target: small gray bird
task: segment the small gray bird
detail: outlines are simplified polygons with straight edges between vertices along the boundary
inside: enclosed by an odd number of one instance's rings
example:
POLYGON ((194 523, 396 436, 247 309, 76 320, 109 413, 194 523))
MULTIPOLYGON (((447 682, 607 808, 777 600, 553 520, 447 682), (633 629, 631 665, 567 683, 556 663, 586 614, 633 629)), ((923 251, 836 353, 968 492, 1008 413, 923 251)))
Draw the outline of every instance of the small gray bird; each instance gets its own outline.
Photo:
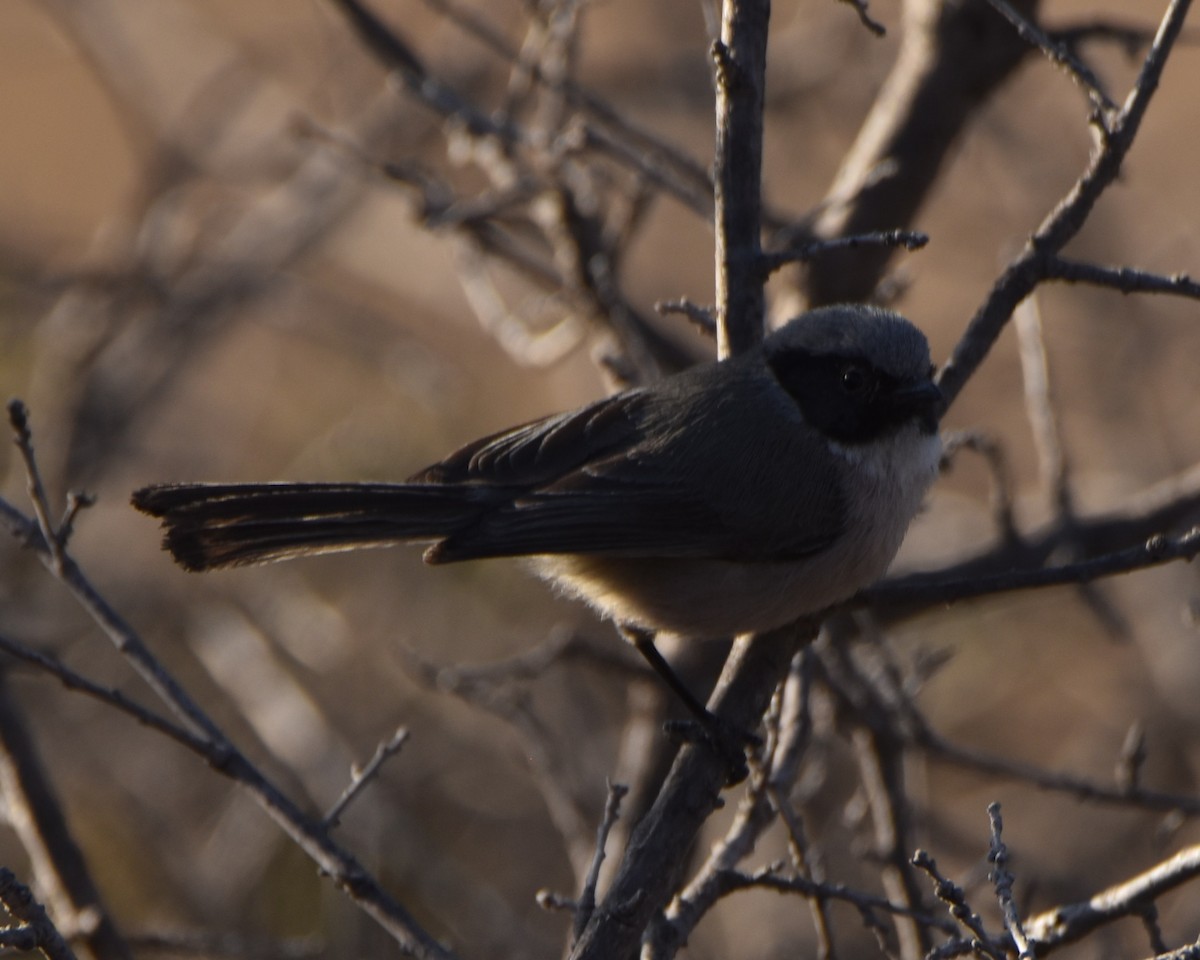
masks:
POLYGON ((431 543, 423 557, 430 564, 503 556, 529 557, 539 574, 619 623, 692 637, 717 637, 778 627, 845 599, 884 574, 937 471, 941 448, 936 425, 941 406, 926 338, 896 313, 854 304, 818 309, 792 320, 751 351, 477 440, 402 483, 163 484, 134 493, 135 507, 164 520, 166 548, 190 571, 256 563, 312 554, 413 541, 431 543))

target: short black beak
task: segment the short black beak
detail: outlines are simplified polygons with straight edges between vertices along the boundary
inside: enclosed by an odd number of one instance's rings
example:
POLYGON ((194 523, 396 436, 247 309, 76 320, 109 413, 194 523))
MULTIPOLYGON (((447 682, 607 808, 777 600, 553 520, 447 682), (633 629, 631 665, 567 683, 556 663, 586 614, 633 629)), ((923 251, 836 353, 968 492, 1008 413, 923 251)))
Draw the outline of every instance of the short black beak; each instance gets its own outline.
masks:
POLYGON ((898 409, 904 410, 918 419, 924 429, 930 433, 936 432, 938 421, 943 410, 943 394, 937 384, 930 380, 901 386, 893 391, 891 399, 898 409))

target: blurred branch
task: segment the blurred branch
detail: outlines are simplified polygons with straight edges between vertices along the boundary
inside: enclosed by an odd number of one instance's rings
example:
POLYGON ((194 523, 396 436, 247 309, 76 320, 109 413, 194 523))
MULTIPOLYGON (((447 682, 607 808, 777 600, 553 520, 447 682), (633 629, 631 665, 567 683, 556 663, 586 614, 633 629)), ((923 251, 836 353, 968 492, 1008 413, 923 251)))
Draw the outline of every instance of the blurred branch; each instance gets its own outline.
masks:
MULTIPOLYGON (((630 955, 637 948, 642 932, 673 895, 685 866, 681 853, 688 850, 708 817, 720 804, 719 794, 728 774, 724 758, 705 745, 687 744, 680 752, 653 805, 634 832, 606 896, 571 953, 573 960, 597 960, 630 955)), ((786 627, 767 635, 738 637, 708 707, 724 723, 738 730, 752 730, 762 718, 775 687, 785 676, 793 653, 816 634, 815 624, 786 627)))
MULTIPOLYGON (((108 688, 95 683, 69 668, 57 659, 0 634, 0 651, 58 679, 66 689, 83 693, 129 716, 141 724, 176 741, 186 748, 195 751, 205 749, 202 737, 133 701, 118 690, 108 688)), ((0 498, 0 510, 4 515, 4 521, 15 534, 18 529, 9 513, 13 509, 0 498)))
POLYGON ((1188 817, 1200 817, 1200 797, 1156 791, 1132 783, 1108 785, 1058 770, 1050 770, 952 743, 922 723, 917 729, 908 734, 909 742, 933 758, 976 772, 1030 784, 1041 789, 1064 794, 1079 800, 1147 810, 1165 814, 1177 812, 1188 817))
POLYGON ((339 825, 341 817, 349 806, 381 771, 384 763, 391 757, 397 755, 409 738, 409 731, 403 727, 399 727, 389 740, 380 743, 370 760, 361 769, 356 766, 352 768, 351 781, 334 804, 322 819, 321 826, 327 830, 339 825))
POLYGON ((925 872, 933 882, 935 895, 947 906, 952 917, 968 933, 967 942, 955 941, 931 952, 930 957, 935 958, 954 956, 969 952, 983 960, 1008 960, 1005 945, 987 931, 982 919, 969 904, 964 890, 940 872, 934 858, 923 850, 918 850, 912 858, 913 865, 925 872))
POLYGON ((1087 92, 1090 98, 1106 111, 1115 110, 1116 106, 1104 90, 1100 80, 1087 65, 1077 58, 1071 48, 1058 42, 1006 0, 986 0, 989 4, 1009 21, 1025 41, 1037 47, 1051 62, 1067 71, 1087 92))
POLYGON ((602 818, 597 829, 594 855, 582 887, 573 922, 573 935, 577 939, 586 927, 594 911, 597 900, 597 893, 609 835, 619 816, 621 801, 628 792, 628 788, 622 785, 609 782, 608 787, 608 794, 602 818))
POLYGON ((504 664, 481 669, 440 666, 427 662, 406 646, 400 648, 408 674, 414 681, 427 690, 451 695, 504 721, 520 739, 521 749, 553 823, 557 829, 581 889, 595 857, 594 836, 583 802, 568 788, 563 756, 557 751, 551 732, 533 710, 526 695, 511 682, 531 667, 539 673, 558 659, 570 647, 566 642, 560 646, 552 637, 543 654, 516 658, 516 669, 504 664))
POLYGON ((1171 538, 1161 532, 1195 523, 1200 514, 1200 464, 1128 498, 1120 508, 1087 516, 1076 516, 1069 530, 1056 520, 1026 535, 1002 539, 996 546, 932 572, 911 574, 888 578, 863 592, 858 600, 868 602, 877 614, 889 618, 911 615, 942 603, 1022 588, 1083 583, 1101 576, 1111 576, 1194 556, 1197 542, 1196 529, 1171 538), (1060 549, 1070 546, 1078 559, 1072 563, 1050 567, 1044 566, 1060 549))
POLYGON ((1122 107, 1104 127, 1099 127, 1100 143, 1082 176, 1028 240, 1022 253, 1009 263, 970 322, 940 374, 939 381, 948 407, 978 368, 1007 323, 1018 303, 1048 276, 1047 264, 1079 233, 1101 195, 1113 184, 1133 143, 1190 6, 1190 0, 1171 0, 1132 90, 1122 107))
MULTIPOLYGON (((872 834, 870 860, 879 867, 883 886, 890 900, 906 905, 913 914, 926 910, 911 860, 913 840, 913 812, 905 777, 902 728, 897 722, 896 704, 888 702, 881 687, 872 681, 851 656, 848 643, 824 642, 815 660, 821 666, 822 678, 836 699, 838 726, 846 731, 858 771, 860 787, 869 811, 872 834)), ((913 922, 897 925, 901 957, 922 958, 931 948, 929 928, 913 922)))
POLYGON ((1141 874, 1101 891, 1086 901, 1058 906, 1030 918, 1025 923, 1025 929, 1038 956, 1043 956, 1061 947, 1078 941, 1100 927, 1123 917, 1140 915, 1160 897, 1200 876, 1200 846, 1190 846, 1141 874))
MULTIPOLYGON (((35 540, 29 535, 34 523, 0 500, 6 522, 103 630, 129 664, 157 696, 196 734, 185 743, 215 770, 239 785, 330 878, 366 913, 396 940, 401 949, 423 960, 452 960, 453 954, 433 939, 349 852, 333 841, 323 825, 303 812, 242 754, 150 651, 139 635, 95 589, 68 551, 47 546, 61 540, 53 528, 35 540)), ((27 417, 19 400, 9 404, 13 428, 18 437, 28 432, 27 417)))
POLYGON ((1071 563, 1049 567, 1031 567, 998 572, 974 572, 961 576, 954 570, 929 574, 917 574, 885 581, 864 591, 857 602, 865 601, 878 609, 886 610, 889 606, 936 606, 998 593, 1071 584, 1086 584, 1098 578, 1127 573, 1181 560, 1190 561, 1200 554, 1200 526, 1178 536, 1153 534, 1141 545, 1093 556, 1071 563))
POLYGON ((1124 294, 1137 293, 1161 293, 1181 296, 1193 299, 1200 299, 1200 284, 1183 273, 1166 276, 1129 267, 1108 267, 1074 260, 1060 256, 1046 258, 1044 279, 1086 284, 1114 289, 1124 294))
MULTIPOLYGON (((1003 18, 984 3, 955 3, 942 0, 904 0, 904 24, 898 57, 825 197, 812 236, 827 239, 910 227, 933 187, 958 137, 983 104, 1026 57, 1030 49, 1003 18)), ((870 300, 896 250, 892 246, 830 251, 807 262, 801 285, 810 306, 870 300)), ((1027 19, 1036 16, 1039 0, 1023 0, 1015 6, 1027 19)))
POLYGON ((528 71, 531 78, 564 98, 568 104, 583 110, 601 126, 587 126, 584 131, 587 144, 608 153, 709 221, 712 216, 712 181, 707 169, 669 142, 625 116, 599 96, 583 87, 568 76, 549 76, 538 63, 522 57, 480 13, 451 0, 423 0, 427 5, 437 10, 508 63, 520 66, 528 71))
MULTIPOLYGON (((446 121, 447 139, 470 142, 470 157, 478 168, 501 190, 515 183, 528 184, 530 201, 524 218, 553 265, 549 271, 536 265, 542 257, 533 257, 501 229, 498 218, 476 218, 458 223, 481 248, 499 254, 528 274, 542 274, 546 286, 565 298, 584 317, 600 321, 615 334, 640 382, 656 379, 662 367, 673 370, 687 363, 686 355, 660 334, 622 292, 617 277, 619 238, 609 235, 602 220, 607 205, 597 201, 601 190, 594 170, 572 166, 572 157, 585 147, 566 112, 552 111, 545 128, 529 129, 505 114, 486 113, 426 69, 407 39, 358 0, 329 0, 343 14, 364 46, 390 71, 405 91, 446 121)), ((566 93, 561 84, 549 87, 552 93, 566 93)), ((545 76, 545 64, 537 75, 545 76)))
MULTIPOLYGON (((1078 559, 1074 533, 1078 522, 1070 473, 1070 462, 1055 405, 1040 309, 1036 295, 1032 295, 1020 303, 1013 315, 1024 388, 1026 418, 1029 424, 1038 461, 1041 493, 1062 534, 1063 548, 1059 553, 1063 558, 1078 559)), ((1129 636, 1129 627, 1120 613, 1091 582, 1081 582, 1077 588, 1083 601, 1096 615, 1111 635, 1118 638, 1129 636)))
POLYGON ((959 452, 965 449, 976 453, 982 457, 988 469, 990 480, 990 500, 994 525, 1000 538, 999 549, 1011 549, 1021 542, 1014 514, 1012 473, 1004 446, 994 438, 978 430, 943 432, 942 473, 951 469, 959 452))
MULTIPOLYGON (((128 960, 132 955, 103 900, 46 772, 25 720, 14 704, 4 670, 0 670, 0 785, 7 822, 14 829, 30 861, 39 888, 48 901, 58 926, 79 937, 88 953, 97 960, 128 960)), ((38 920, 28 916, 20 917, 37 929, 39 942, 45 945, 47 933, 38 920)), ((0 898, 8 905, 9 896, 0 891, 0 898)))
POLYGON ((1017 948, 1019 960, 1031 960, 1036 954, 1025 932, 1013 894, 1014 877, 1008 870, 1008 850, 1002 839, 1003 824, 1000 804, 994 801, 988 807, 991 835, 988 858, 991 864, 990 877, 1000 905, 1005 927, 1017 948))
POLYGON ((138 952, 166 954, 172 956, 224 957, 233 960, 317 960, 328 952, 319 944, 307 939, 280 940, 276 939, 259 940, 228 933, 212 933, 204 931, 176 931, 135 934, 127 938, 138 952))
POLYGON ((0 867, 0 901, 11 916, 21 922, 22 926, 4 931, 9 941, 7 945, 20 950, 40 950, 48 960, 77 960, 74 953, 29 889, 17 880, 15 875, 8 868, 0 867))

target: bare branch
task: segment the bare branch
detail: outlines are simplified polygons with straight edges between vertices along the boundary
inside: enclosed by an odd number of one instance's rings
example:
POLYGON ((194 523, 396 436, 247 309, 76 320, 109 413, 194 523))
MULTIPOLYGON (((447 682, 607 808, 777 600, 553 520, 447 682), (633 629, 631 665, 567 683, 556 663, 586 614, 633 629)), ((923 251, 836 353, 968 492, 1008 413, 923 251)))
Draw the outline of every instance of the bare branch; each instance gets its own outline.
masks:
MULTIPOLYGON (((958 137, 986 101, 1029 54, 1029 49, 1000 15, 982 3, 953 4, 907 0, 905 24, 895 64, 826 194, 812 234, 822 239, 909 227, 934 187, 958 137)), ((802 285, 810 306, 868 300, 875 294, 896 248, 874 247, 857 250, 845 249, 816 257, 805 268, 802 285)), ((1032 17, 1039 0, 1021 0, 1019 8, 1032 17)))
POLYGON ((28 410, 20 399, 12 398, 7 405, 9 424, 14 436, 14 442, 20 452, 27 479, 27 489, 44 543, 48 547, 50 559, 56 567, 61 568, 64 545, 51 519, 51 512, 43 481, 34 453, 28 410))
POLYGON ((1129 267, 1108 267, 1074 260, 1060 256, 1047 258, 1044 267, 1046 280, 1054 280, 1072 283, 1083 283, 1117 290, 1124 294, 1137 293, 1160 293, 1200 299, 1200 284, 1187 275, 1182 273, 1166 276, 1129 267))
POLYGON ((597 829, 595 853, 587 874, 577 906, 573 926, 573 932, 576 939, 580 936, 594 912, 596 904, 596 894, 609 835, 619 816, 621 801, 628 792, 628 787, 610 782, 603 816, 597 829))
POLYGON ((988 859, 992 866, 990 874, 1000 905, 1005 927, 1017 947, 1020 960, 1030 960, 1035 956, 1032 945, 1025 933, 1014 898, 1012 889, 1014 878, 1008 870, 1008 851, 1002 839, 1003 824, 1000 805, 994 802, 987 806, 991 831, 988 859))
POLYGON ((982 957, 989 957, 993 960, 1006 960, 1006 952, 1003 945, 989 934, 981 918, 971 907, 962 888, 940 873, 933 857, 919 849, 912 859, 914 865, 925 872, 933 880, 935 895, 946 904, 952 917, 970 934, 972 945, 982 957))
POLYGON ((884 37, 886 34, 886 28, 880 23, 872 18, 869 13, 869 8, 867 0, 840 0, 844 3, 853 7, 858 16, 861 24, 877 37, 884 37))
POLYGON ((1171 0, 1132 91, 1119 112, 1113 116, 1109 129, 1083 175, 1032 235, 1022 253, 1009 264, 969 324, 938 379, 949 406, 992 347, 1016 307, 1047 274, 1047 265, 1082 228, 1100 196, 1112 185, 1135 138, 1175 42, 1179 37, 1191 0, 1171 0))
POLYGON ((131 717, 139 723, 176 741, 190 750, 202 752, 205 748, 205 740, 185 727, 174 723, 129 698, 120 691, 101 686, 72 670, 59 660, 0 634, 0 650, 12 657, 56 677, 66 689, 80 692, 104 703, 131 717))
MULTIPOLYGON (((682 749, 654 804, 635 831, 609 891, 571 953, 572 960, 591 960, 628 955, 636 946, 651 917, 666 904, 677 884, 683 865, 677 853, 688 848, 719 801, 719 792, 725 784, 727 768, 724 758, 704 745, 690 744, 682 749)), ((816 634, 815 624, 802 624, 761 636, 738 638, 708 707, 725 723, 736 729, 752 730, 762 716, 775 686, 785 675, 793 653, 816 634)))
POLYGON ((929 242, 929 236, 918 231, 904 230, 884 230, 808 242, 802 246, 761 254, 763 275, 768 276, 783 267, 793 263, 810 261, 834 252, 844 250, 855 250, 869 247, 902 248, 908 251, 919 250, 929 242))
POLYGON ((955 929, 953 924, 926 911, 915 911, 910 906, 890 901, 885 898, 852 889, 836 883, 815 883, 799 877, 787 877, 774 872, 764 871, 749 875, 729 870, 719 877, 723 895, 739 890, 759 888, 772 890, 783 893, 793 893, 808 898, 845 902, 856 907, 861 911, 880 911, 899 917, 911 919, 926 927, 951 932, 955 929))
POLYGON ((1028 919, 1025 928, 1039 956, 1059 947, 1078 941, 1099 927, 1124 917, 1140 915, 1144 907, 1174 889, 1200 876, 1200 846, 1190 846, 1180 851, 1165 861, 1129 880, 1103 890, 1084 902, 1058 906, 1028 919))
POLYGON ((987 465, 991 482, 990 499, 994 521, 1003 549, 1013 549, 1021 539, 1016 525, 1013 502, 1013 481, 1007 455, 1002 445, 993 438, 978 430, 970 430, 943 434, 943 473, 951 468, 959 451, 965 449, 979 454, 987 465))
POLYGON ((758 269, 761 252, 761 180, 767 37, 770 5, 762 0, 726 0, 723 7, 721 35, 712 48, 717 80, 717 141, 715 161, 716 303, 718 326, 718 354, 721 358, 742 353, 762 339, 765 316, 763 278, 758 269))
POLYGON ((1099 578, 1128 573, 1181 560, 1190 561, 1200 554, 1200 526, 1178 536, 1153 535, 1140 545, 1057 566, 1018 569, 999 572, 952 576, 944 574, 917 575, 886 581, 864 591, 854 603, 864 602, 883 607, 893 604, 923 606, 949 603, 1022 589, 1032 589, 1073 584, 1086 584, 1099 578))
POLYGON ((702 306, 686 299, 659 301, 655 303, 655 309, 660 315, 681 314, 691 321, 695 327, 707 336, 715 338, 717 331, 717 323, 711 307, 702 306))
POLYGON ((1115 110, 1116 105, 1105 92, 1099 79, 1084 62, 1078 59, 1067 45, 1059 43, 1036 24, 1005 0, 988 0, 991 6, 999 12, 1012 24, 1023 39, 1039 48, 1051 62, 1067 71, 1087 92, 1090 98, 1098 102, 1104 110, 1115 110))
MULTIPOLYGON (((26 718, 22 716, 12 698, 6 676, 0 672, 0 780, 7 820, 15 831, 33 867, 35 879, 60 927, 81 937, 88 951, 98 960, 130 960, 131 953, 103 899, 29 731, 26 718)), ((9 910, 33 927, 43 948, 54 939, 35 912, 41 908, 32 903, 29 913, 9 910)), ((0 897, 7 905, 15 890, 0 890, 0 897)))
POLYGON ((409 737, 409 731, 403 726, 395 731, 390 739, 379 744, 370 760, 363 768, 352 767, 351 780, 339 798, 321 820, 321 826, 326 829, 334 828, 339 824, 341 816, 354 800, 381 770, 385 762, 391 757, 398 754, 409 737))
MULTIPOLYGON (((307 855, 406 951, 425 960, 452 960, 454 955, 434 939, 414 919, 349 852, 334 842, 318 822, 307 815, 242 754, 150 651, 137 632, 129 625, 92 585, 71 555, 60 547, 56 555, 45 542, 24 540, 112 641, 120 653, 146 683, 197 735, 186 743, 219 772, 242 787, 307 855)), ((10 507, 3 512, 7 521, 13 512, 10 507)), ((23 525, 26 530, 32 525, 26 518, 23 525)))
POLYGON ((552 820, 565 846, 569 860, 581 887, 594 858, 594 838, 581 800, 568 789, 560 752, 554 749, 554 738, 520 691, 511 684, 530 669, 539 671, 554 662, 570 645, 568 636, 551 637, 544 648, 516 658, 504 664, 482 668, 439 666, 425 660, 408 648, 400 648, 410 676, 427 689, 454 696, 466 703, 503 720, 520 738, 523 753, 552 820))
POLYGON ((926 726, 912 734, 910 742, 935 758, 978 772, 1029 783, 1041 789, 1062 793, 1080 800, 1192 817, 1200 816, 1200 797, 1151 790, 1144 787, 1123 784, 1107 785, 1061 771, 1049 771, 1036 766, 953 744, 926 726))
POLYGON ((0 867, 0 900, 9 913, 24 924, 21 932, 29 935, 18 940, 21 945, 30 944, 43 952, 48 960, 77 960, 74 953, 29 889, 17 880, 9 868, 0 867))

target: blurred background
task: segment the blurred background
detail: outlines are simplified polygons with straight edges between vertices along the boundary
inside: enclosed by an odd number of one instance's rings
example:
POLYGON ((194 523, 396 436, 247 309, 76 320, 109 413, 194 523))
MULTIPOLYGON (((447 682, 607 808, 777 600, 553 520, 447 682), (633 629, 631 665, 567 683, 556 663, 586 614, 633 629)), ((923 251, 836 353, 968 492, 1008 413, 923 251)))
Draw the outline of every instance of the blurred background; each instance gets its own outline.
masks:
MULTIPOLYGON (((159 549, 156 525, 127 506, 133 488, 166 480, 401 479, 478 435, 603 395, 614 340, 530 270, 488 252, 469 204, 501 217, 519 200, 531 223, 550 199, 526 196, 520 175, 390 79, 332 5, 314 0, 4 0, 0 19, 0 391, 27 401, 51 497, 82 487, 99 498, 80 520, 72 549, 94 582, 254 758, 317 811, 329 807, 358 763, 402 724, 412 739, 346 816, 340 835, 432 930, 472 957, 547 957, 559 952, 569 921, 534 905, 541 887, 572 894, 581 846, 541 783, 549 766, 590 831, 617 763, 630 674, 598 657, 570 661, 466 703, 435 668, 490 665, 572 632, 623 655, 613 630, 501 561, 427 570, 415 549, 353 554, 203 576, 184 574, 159 549)), ((1066 588, 963 604, 895 626, 887 641, 901 663, 942 661, 916 696, 929 721, 952 742, 1108 783, 1130 726, 1146 730, 1145 784, 1195 795, 1200 749, 1197 569, 1179 564, 1098 585, 1099 601, 1066 588)), ((391 947, 249 801, 184 750, 40 676, 18 671, 11 684, 109 904, 125 931, 211 930, 306 940, 336 957, 391 947)), ((1111 509, 1200 463, 1200 315, 1194 302, 1059 285, 1038 292, 1055 407, 1080 514, 1111 509)), ((895 305, 925 330, 943 361, 999 271, 1082 171, 1092 146, 1085 99, 1068 77, 1032 56, 972 119, 917 221, 930 245, 897 260, 895 305)), ((1084 898, 1200 838, 1194 822, 1079 801, 912 755, 908 766, 918 841, 969 889, 983 879, 987 802, 1001 800, 1025 909, 1084 898)), ((821 201, 897 54, 903 12, 895 0, 870 5, 889 35, 875 39, 844 3, 781 0, 773 6, 764 182, 770 206, 798 219, 821 201)), ((711 11, 693 0, 587 3, 562 68, 618 112, 707 167, 712 157, 711 11)), ((1193 37, 1176 52, 1122 176, 1069 250, 1075 257, 1169 273, 1200 270, 1200 128, 1195 119, 1200 60, 1193 37)), ((694 208, 620 171, 595 175, 604 226, 622 235, 620 291, 678 356, 706 356, 709 348, 681 317, 654 317, 656 300, 713 301, 712 228, 694 208)), ((0 542, 0 629, 141 700, 148 695, 69 597, 15 542, 0 542)), ((377 0, 374 8, 439 81, 490 118, 518 103, 531 130, 549 123, 507 63, 437 2, 377 0)), ((1008 453, 1021 529, 1032 529, 1052 511, 1026 413, 1018 346, 1010 329, 950 413, 945 427, 986 430, 1008 453)), ((818 740, 799 802, 830 879, 871 887, 872 866, 859 856, 854 767, 831 726, 818 740)), ((968 455, 938 484, 897 565, 928 570, 984 549, 994 538, 988 471, 968 455)), ((810 915, 798 901, 757 892, 737 896, 707 919, 688 955, 770 957, 811 942, 810 915)), ((1153 29, 1162 4, 1066 0, 1042 4, 1042 22, 1058 27, 1109 19, 1153 29)), ((526 4, 470 5, 514 51, 532 42, 526 4)), ((1113 43, 1086 52, 1119 102, 1138 65, 1113 43)), ((1164 930, 1194 939, 1200 904, 1193 889, 1161 902, 1164 930)), ((10 444, 0 454, 0 494, 24 506, 24 474, 10 444)), ((1133 921, 1104 934, 1106 948, 1147 952, 1133 921)), ((23 873, 21 846, 0 832, 0 861, 23 873)), ((560 249, 531 242, 541 264, 563 269, 560 249)), ((792 293, 786 270, 771 286, 782 313, 792 293)))

